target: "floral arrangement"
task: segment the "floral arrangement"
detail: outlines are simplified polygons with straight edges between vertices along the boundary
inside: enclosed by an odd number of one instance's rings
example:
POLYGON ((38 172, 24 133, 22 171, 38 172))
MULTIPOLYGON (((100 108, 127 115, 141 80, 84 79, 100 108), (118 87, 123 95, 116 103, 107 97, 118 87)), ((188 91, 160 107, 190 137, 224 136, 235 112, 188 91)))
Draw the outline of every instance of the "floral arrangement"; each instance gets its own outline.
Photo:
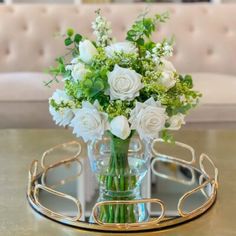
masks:
MULTIPOLYGON (((151 37, 153 32, 158 28, 158 24, 164 22, 168 19, 168 14, 157 14, 152 17, 148 17, 147 13, 140 15, 128 31, 124 42, 117 42, 113 39, 110 24, 101 14, 98 9, 96 18, 92 25, 97 41, 91 41, 69 28, 64 42, 70 52, 65 56, 57 59, 57 66, 49 69, 54 77, 47 85, 54 81, 58 81, 58 76, 62 76, 64 84, 64 90, 56 90, 49 100, 49 109, 56 124, 71 127, 76 135, 88 143, 88 154, 92 169, 97 175, 100 188, 100 196, 98 201, 111 200, 126 200, 137 199, 141 198, 140 187, 141 181, 147 170, 150 158, 149 143, 154 139, 160 137, 167 141, 174 140, 168 131, 181 129, 181 125, 185 123, 184 118, 187 112, 197 104, 200 96, 198 92, 193 90, 193 83, 190 75, 180 75, 168 59, 173 53, 173 40, 164 39, 160 42, 154 42, 151 37), (106 154, 97 154, 93 146, 96 140, 101 140, 104 134, 110 134, 110 152, 106 154), (131 136, 136 132, 144 144, 143 152, 137 153, 130 153, 131 136)), ((101 207, 99 217, 100 221, 108 223, 133 223, 147 220, 146 208, 141 205, 138 209, 142 209, 143 214, 137 214, 138 210, 134 205, 119 204, 115 205, 108 205, 101 207)))
MULTIPOLYGON (((58 66, 49 69, 57 81, 59 75, 63 77, 64 90, 56 90, 50 100, 50 112, 57 125, 73 127, 73 133, 87 141, 101 138, 105 132, 109 131, 118 138, 125 140, 133 130, 137 131, 141 138, 149 140, 160 136, 166 140, 171 139, 168 130, 177 130, 185 123, 184 118, 187 112, 197 104, 200 94, 194 90, 191 75, 180 75, 168 59, 173 53, 173 40, 164 39, 160 42, 153 42, 151 38, 152 33, 157 29, 159 23, 165 22, 168 18, 168 13, 158 14, 153 17, 147 17, 147 13, 141 15, 131 27, 126 36, 126 41, 120 42, 114 42, 111 33, 110 23, 102 16, 98 9, 96 18, 92 25, 97 41, 91 41, 79 34, 75 34, 72 29, 68 29, 65 44, 69 49, 69 56, 57 58, 58 66)), ((46 83, 49 85, 54 79, 46 83)))

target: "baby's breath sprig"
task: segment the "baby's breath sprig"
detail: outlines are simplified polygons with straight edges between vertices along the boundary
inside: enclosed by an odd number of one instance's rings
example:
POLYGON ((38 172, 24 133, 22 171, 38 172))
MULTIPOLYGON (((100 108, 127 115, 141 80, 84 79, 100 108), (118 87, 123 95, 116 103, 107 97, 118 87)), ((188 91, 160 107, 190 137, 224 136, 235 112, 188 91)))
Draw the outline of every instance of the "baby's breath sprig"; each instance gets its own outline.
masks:
POLYGON ((109 119, 113 119, 114 117, 122 115, 128 118, 129 118, 131 110, 135 107, 135 105, 136 101, 128 101, 114 100, 116 101, 109 102, 111 103, 107 106, 106 111, 109 115, 109 119))
POLYGON ((92 28, 96 37, 96 42, 98 46, 103 47, 104 47, 110 44, 113 40, 111 36, 112 31, 111 28, 110 22, 108 22, 105 18, 101 16, 101 10, 99 9, 95 12, 96 14, 95 22, 94 20, 92 23, 92 28))

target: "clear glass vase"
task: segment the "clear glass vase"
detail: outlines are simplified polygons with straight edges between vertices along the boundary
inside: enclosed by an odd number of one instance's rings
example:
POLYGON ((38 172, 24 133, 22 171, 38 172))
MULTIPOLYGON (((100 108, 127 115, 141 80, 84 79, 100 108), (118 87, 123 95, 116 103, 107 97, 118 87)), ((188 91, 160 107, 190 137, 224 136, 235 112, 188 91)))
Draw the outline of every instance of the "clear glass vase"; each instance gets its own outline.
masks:
MULTIPOLYGON (((151 155, 150 146, 148 143, 140 139, 139 136, 133 134, 125 140, 123 140, 110 133, 102 139, 91 142, 88 145, 88 154, 90 161, 92 171, 95 173, 99 184, 99 197, 97 202, 107 201, 134 200, 142 199, 141 192, 141 184, 143 179, 147 172, 151 155)), ((140 203, 136 204, 118 204, 104 205, 100 207, 98 217, 100 222, 107 223, 133 223, 147 221, 148 217, 147 209, 145 203, 140 203)), ((92 216, 89 221, 93 222, 92 216)))

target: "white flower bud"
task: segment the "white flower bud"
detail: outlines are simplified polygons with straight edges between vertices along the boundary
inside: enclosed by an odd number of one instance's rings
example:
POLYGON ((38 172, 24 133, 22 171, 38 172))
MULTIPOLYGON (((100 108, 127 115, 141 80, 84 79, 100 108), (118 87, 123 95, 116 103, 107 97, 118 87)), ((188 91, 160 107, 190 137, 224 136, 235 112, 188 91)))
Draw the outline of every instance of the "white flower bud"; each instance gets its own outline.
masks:
POLYGON ((131 129, 130 129, 128 121, 126 117, 121 115, 122 116, 118 116, 113 119, 110 124, 110 130, 112 134, 124 140, 130 135, 131 129))

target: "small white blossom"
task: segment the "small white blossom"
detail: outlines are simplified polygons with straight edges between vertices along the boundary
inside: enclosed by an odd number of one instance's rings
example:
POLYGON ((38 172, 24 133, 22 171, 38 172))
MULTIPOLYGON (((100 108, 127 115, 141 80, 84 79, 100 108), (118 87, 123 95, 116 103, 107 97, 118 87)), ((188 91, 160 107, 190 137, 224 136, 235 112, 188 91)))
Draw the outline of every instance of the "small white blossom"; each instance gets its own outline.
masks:
POLYGON ((85 64, 81 63, 79 60, 79 58, 74 58, 71 62, 71 64, 66 66, 66 68, 64 69, 71 71, 71 75, 74 81, 79 81, 85 78, 86 74, 90 71, 87 69, 86 70, 85 64))
POLYGON ((81 63, 78 63, 74 65, 73 66, 71 74, 74 80, 75 81, 79 81, 85 78, 86 74, 90 71, 89 70, 85 68, 85 65, 81 63))
POLYGON ((167 117, 166 113, 165 112, 165 108, 161 107, 161 105, 158 101, 157 103, 152 97, 143 103, 141 103, 137 102, 135 107, 131 112, 130 118, 129 121, 131 124, 131 129, 136 130, 142 139, 148 140, 159 137, 159 132, 164 128, 167 117))
POLYGON ((164 56, 169 57, 173 55, 173 46, 169 44, 166 42, 165 42, 163 46, 164 56))
POLYGON ((108 116, 106 113, 102 112, 99 111, 99 103, 96 101, 93 105, 87 101, 83 101, 81 109, 77 109, 75 112, 75 116, 71 122, 71 125, 70 125, 73 129, 73 133, 78 137, 82 137, 85 142, 89 141, 90 140, 101 139, 104 133, 108 128, 108 116))
POLYGON ((173 46, 168 42, 166 41, 161 42, 163 43, 156 43, 155 47, 151 51, 146 51, 146 58, 149 59, 153 60, 155 63, 159 63, 163 57, 168 57, 173 55, 173 46))
POLYGON ((142 76, 133 70, 125 68, 123 68, 117 65, 116 64, 113 70, 113 71, 108 73, 108 82, 110 86, 109 91, 110 96, 111 100, 119 99, 122 100, 132 100, 136 97, 139 96, 139 90, 144 87, 143 86, 141 82, 141 78, 142 76))
POLYGON ((92 28, 96 37, 96 41, 98 46, 105 47, 105 46, 110 44, 112 41, 111 33, 112 33, 110 22, 108 22, 105 18, 101 16, 99 10, 97 13, 97 16, 94 22, 92 22, 92 28))
MULTIPOLYGON (((69 125, 69 124, 74 116, 73 110, 67 107, 60 107, 59 110, 56 110, 50 103, 49 107, 49 111, 52 116, 52 117, 56 124, 63 126, 69 125)), ((73 103, 68 95, 62 90, 56 90, 51 98, 49 98, 49 102, 53 99, 55 103, 59 105, 62 103, 71 105, 73 103)))
POLYGON ((168 128, 170 130, 179 130, 183 124, 185 124, 184 118, 186 117, 181 113, 178 113, 178 114, 171 116, 168 121, 170 125, 168 128))

